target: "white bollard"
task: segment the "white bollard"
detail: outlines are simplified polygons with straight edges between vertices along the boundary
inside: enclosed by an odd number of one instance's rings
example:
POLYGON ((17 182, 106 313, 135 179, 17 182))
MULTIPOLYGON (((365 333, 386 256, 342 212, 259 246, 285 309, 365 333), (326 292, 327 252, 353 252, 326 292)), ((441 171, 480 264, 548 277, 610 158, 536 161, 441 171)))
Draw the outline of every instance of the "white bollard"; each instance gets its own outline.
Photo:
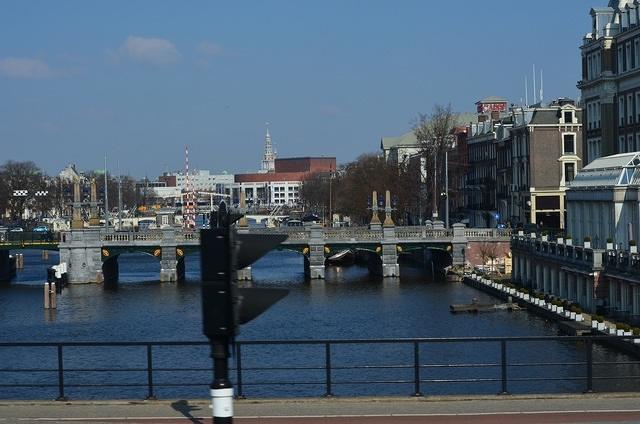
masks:
POLYGON ((233 417, 233 388, 225 388, 221 389, 210 389, 212 404, 211 406, 213 413, 214 422, 217 422, 216 418, 229 418, 233 417))

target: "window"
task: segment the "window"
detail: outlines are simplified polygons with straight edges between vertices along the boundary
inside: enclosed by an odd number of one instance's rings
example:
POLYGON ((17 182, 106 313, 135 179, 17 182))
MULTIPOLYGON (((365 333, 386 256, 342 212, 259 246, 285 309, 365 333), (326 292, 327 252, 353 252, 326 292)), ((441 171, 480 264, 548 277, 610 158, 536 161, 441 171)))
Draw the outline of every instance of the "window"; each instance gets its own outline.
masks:
POLYGON ((565 184, 569 183, 569 182, 573 181, 573 180, 575 176, 575 164, 571 162, 572 163, 566 163, 564 164, 565 184))
POLYGON ((627 98, 626 106, 627 112, 627 124, 629 125, 633 124, 634 120, 633 99, 633 95, 628 93, 627 98))
POLYGON ((634 149, 634 138, 633 134, 629 134, 627 137, 627 150, 625 151, 633 151, 634 149))
POLYGON ((619 118, 620 126, 624 126, 625 122, 625 97, 623 97, 625 96, 619 97, 619 112, 618 114, 619 118))
POLYGON ((618 46, 617 51, 617 73, 619 74, 623 72, 623 50, 622 46, 618 46))
POLYGON ((626 141, 626 137, 623 135, 619 137, 618 153, 621 153, 626 151, 626 145, 625 147, 626 141))
POLYGON ((564 134, 563 137, 563 153, 566 154, 574 154, 575 152, 575 135, 573 134, 564 134))
POLYGON ((564 111, 564 123, 567 124, 573 123, 573 112, 571 111, 564 111))

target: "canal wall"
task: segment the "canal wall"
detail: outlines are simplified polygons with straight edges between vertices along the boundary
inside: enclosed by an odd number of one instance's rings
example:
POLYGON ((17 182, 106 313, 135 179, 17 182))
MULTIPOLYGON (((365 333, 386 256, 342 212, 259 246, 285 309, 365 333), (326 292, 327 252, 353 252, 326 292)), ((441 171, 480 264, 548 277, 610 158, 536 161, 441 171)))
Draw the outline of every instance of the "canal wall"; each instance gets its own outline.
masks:
POLYGON ((631 332, 617 329, 614 323, 606 321, 598 326, 598 322, 591 319, 591 315, 583 313, 578 314, 557 306, 545 300, 536 298, 526 293, 521 292, 500 282, 496 282, 477 274, 463 276, 462 282, 467 285, 505 301, 512 301, 529 312, 554 322, 559 326, 560 331, 568 335, 585 335, 589 334, 603 336, 610 336, 610 338, 599 340, 602 344, 612 347, 640 359, 640 336, 634 336, 631 332))
POLYGON ((16 261, 15 257, 11 256, 8 250, 0 250, 0 282, 7 282, 11 280, 16 274, 16 261))

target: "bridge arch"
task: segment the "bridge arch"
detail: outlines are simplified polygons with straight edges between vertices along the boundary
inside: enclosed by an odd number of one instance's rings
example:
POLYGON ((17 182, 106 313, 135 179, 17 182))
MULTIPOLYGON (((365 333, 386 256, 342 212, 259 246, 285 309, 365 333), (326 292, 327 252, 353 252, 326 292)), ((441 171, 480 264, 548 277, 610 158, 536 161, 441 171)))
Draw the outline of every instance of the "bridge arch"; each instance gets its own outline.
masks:
POLYGON ((160 266, 159 273, 160 281, 165 281, 162 274, 168 271, 164 268, 168 267, 173 276, 169 281, 182 281, 184 278, 184 251, 174 246, 165 247, 155 246, 129 248, 125 247, 105 247, 101 248, 102 267, 101 268, 103 280, 106 284, 117 284, 119 281, 120 271, 120 267, 118 259, 123 255, 129 255, 131 254, 142 255, 154 258, 160 266))

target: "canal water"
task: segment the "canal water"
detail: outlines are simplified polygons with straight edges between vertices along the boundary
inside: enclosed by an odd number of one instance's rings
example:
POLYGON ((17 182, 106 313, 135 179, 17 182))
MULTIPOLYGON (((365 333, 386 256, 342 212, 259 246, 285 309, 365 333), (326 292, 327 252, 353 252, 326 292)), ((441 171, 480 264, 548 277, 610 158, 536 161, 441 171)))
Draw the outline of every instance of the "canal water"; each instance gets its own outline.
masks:
MULTIPOLYGON (((400 279, 373 279, 365 267, 327 267, 325 281, 305 281, 302 257, 290 251, 272 251, 253 266, 254 287, 282 287, 290 290, 289 295, 251 323, 242 326, 238 341, 269 340, 388 339, 435 337, 528 336, 558 335, 557 325, 525 312, 500 312, 481 314, 450 314, 450 303, 469 303, 473 297, 486 304, 496 300, 463 284, 434 281, 421 270, 403 265, 400 279)), ((201 332, 199 255, 187 256, 185 284, 159 284, 159 262, 145 255, 126 255, 119 257, 120 283, 114 288, 101 285, 74 285, 65 289, 54 312, 42 308, 42 285, 47 267, 59 261, 55 253, 45 263, 37 251, 24 251, 25 267, 10 284, 0 285, 0 338, 1 342, 142 341, 206 341, 201 332)), ((319 396, 326 393, 325 345, 242 346, 243 390, 246 397, 319 396)), ((332 393, 336 395, 408 395, 414 393, 414 347, 410 344, 346 344, 331 347, 332 393)), ((146 394, 146 352, 143 347, 68 347, 64 354, 66 395, 72 398, 143 398, 146 394), (82 371, 84 370, 120 368, 124 371, 82 371), (124 382, 139 386, 109 387, 124 382)), ((422 394, 494 394, 500 390, 500 344, 487 342, 465 343, 425 343, 419 346, 421 389, 422 394)), ((581 392, 584 388, 586 346, 573 342, 510 342, 507 349, 510 393, 581 392), (533 365, 542 362, 548 366, 533 365)), ((154 378, 158 398, 206 398, 211 366, 207 346, 160 346, 153 349, 154 378), (195 371, 168 371, 177 368, 199 368, 195 371)), ((0 370, 29 368, 31 372, 0 372, 0 398, 56 398, 58 374, 39 370, 57 368, 56 348, 19 348, 0 348, 0 370), (35 385, 39 387, 4 387, 16 383, 35 385)), ((640 375, 635 359, 601 346, 594 346, 594 375, 607 378, 595 382, 596 391, 640 391, 639 380, 620 378, 640 375)))

